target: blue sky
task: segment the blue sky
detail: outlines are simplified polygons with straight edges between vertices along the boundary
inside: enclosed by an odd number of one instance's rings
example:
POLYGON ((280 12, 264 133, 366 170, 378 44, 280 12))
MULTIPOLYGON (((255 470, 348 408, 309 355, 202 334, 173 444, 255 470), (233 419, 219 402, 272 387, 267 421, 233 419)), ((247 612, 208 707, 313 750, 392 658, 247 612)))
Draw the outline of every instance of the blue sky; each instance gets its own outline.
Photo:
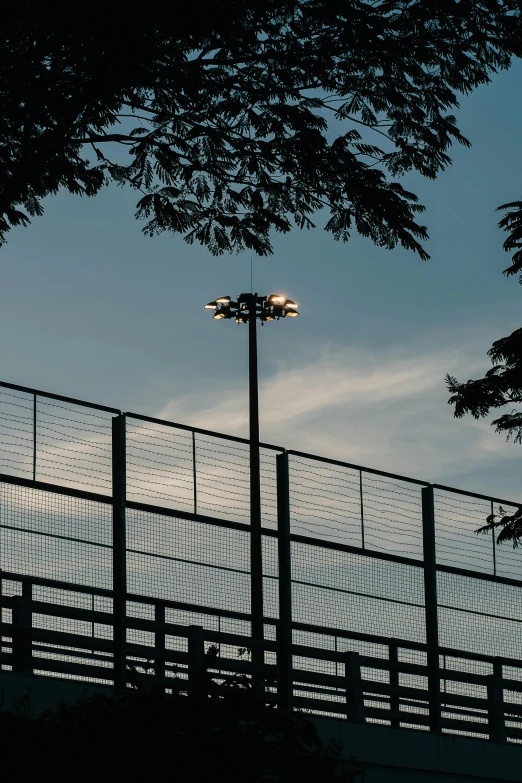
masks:
MULTIPOLYGON (((509 498, 519 498, 522 449, 495 434, 486 421, 453 420, 443 379, 447 371, 462 380, 479 375, 490 366, 486 353, 492 342, 521 325, 521 290, 516 281, 501 276, 510 259, 502 250, 503 234, 496 227, 498 205, 521 197, 522 151, 519 131, 522 110, 519 101, 522 67, 519 63, 461 102, 459 125, 474 146, 453 148, 453 165, 433 183, 412 175, 405 182, 428 208, 423 219, 429 228, 431 261, 425 263, 404 250, 384 251, 356 235, 348 244, 337 243, 320 228, 325 219, 319 214, 317 230, 275 237, 273 257, 254 260, 254 288, 261 293, 284 292, 301 304, 301 318, 268 324, 260 331, 262 439, 282 445, 509 498)), ((201 305, 218 295, 237 294, 250 288, 250 255, 213 257, 203 247, 186 245, 180 237, 145 238, 134 216, 135 194, 110 187, 95 199, 81 199, 62 193, 45 201, 45 214, 28 228, 11 231, 8 244, 0 250, 1 279, 0 300, 1 379, 244 436, 247 432, 246 332, 231 323, 213 322, 201 305)))

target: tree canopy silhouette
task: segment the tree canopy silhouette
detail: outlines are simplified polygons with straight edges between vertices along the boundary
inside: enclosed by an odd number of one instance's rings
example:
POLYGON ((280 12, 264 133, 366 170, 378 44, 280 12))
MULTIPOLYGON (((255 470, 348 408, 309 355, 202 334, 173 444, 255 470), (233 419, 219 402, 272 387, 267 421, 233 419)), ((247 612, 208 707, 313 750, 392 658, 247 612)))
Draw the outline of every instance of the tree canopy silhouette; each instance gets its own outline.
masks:
POLYGON ((452 114, 460 96, 487 82, 519 50, 520 4, 518 0, 307 0, 191 0, 175 18, 151 11, 146 4, 129 4, 124 11, 94 2, 78 24, 74 16, 64 18, 63 9, 20 1, 3 12, 3 41, 0 51, 0 241, 12 226, 23 225, 42 212, 42 199, 60 188, 91 197, 112 181, 138 190, 137 216, 146 220, 143 231, 148 234, 169 230, 207 246, 213 254, 248 248, 261 255, 271 253, 270 233, 313 226, 313 214, 325 208, 329 213, 325 227, 336 239, 347 240, 354 229, 384 248, 402 245, 427 259, 422 243, 428 232, 417 220, 423 209, 416 197, 395 180, 411 170, 433 178, 451 162, 447 151, 454 141, 467 145, 452 114))
MULTIPOLYGON (((458 419, 469 413, 476 419, 487 416, 491 411, 522 403, 522 328, 518 328, 510 335, 494 342, 488 353, 493 364, 492 368, 485 373, 484 377, 461 383, 454 376, 446 375, 446 383, 451 395, 448 402, 455 406, 454 414, 458 419)), ((511 276, 520 273, 519 281, 522 286, 522 201, 502 205, 497 209, 507 211, 499 224, 508 234, 503 246, 506 251, 514 251, 511 265, 504 270, 504 275, 511 276)), ((500 506, 498 514, 493 513, 487 517, 487 524, 476 532, 500 531, 496 542, 512 541, 515 548, 522 537, 522 505, 515 511, 509 514, 500 506)), ((514 408, 491 421, 497 432, 506 435, 506 439, 522 445, 522 410, 514 408)))
POLYGON ((279 781, 289 783, 355 783, 361 779, 358 765, 340 758, 341 747, 334 742, 323 743, 313 723, 301 712, 285 712, 254 698, 248 681, 241 678, 219 684, 207 679, 203 682, 199 696, 188 697, 178 691, 183 682, 171 677, 172 694, 167 695, 160 689, 144 686, 145 678, 130 689, 115 692, 111 695, 98 694, 37 717, 21 712, 3 712, 0 702, 0 751, 5 779, 15 779, 23 768, 26 777, 49 775, 56 781, 75 779, 81 781, 122 779, 128 781, 162 780, 180 783, 258 783, 265 781, 279 781))

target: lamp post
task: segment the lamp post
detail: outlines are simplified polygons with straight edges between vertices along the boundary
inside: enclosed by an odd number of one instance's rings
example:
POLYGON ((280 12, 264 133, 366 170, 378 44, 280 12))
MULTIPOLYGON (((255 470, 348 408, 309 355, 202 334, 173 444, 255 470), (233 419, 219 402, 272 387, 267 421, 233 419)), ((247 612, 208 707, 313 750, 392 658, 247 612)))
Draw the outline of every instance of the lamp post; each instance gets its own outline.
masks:
POLYGON ((213 318, 217 320, 232 319, 238 324, 249 324, 249 384, 250 498, 250 513, 251 533, 250 542, 252 638, 257 642, 252 651, 252 663, 260 667, 264 664, 263 640, 264 636, 262 618, 264 611, 263 602, 262 551, 261 518, 260 470, 258 380, 257 343, 257 319, 263 323, 281 318, 299 316, 298 305, 283 295, 259 296, 255 293, 243 293, 233 302, 230 296, 220 297, 204 306, 213 312, 213 318))

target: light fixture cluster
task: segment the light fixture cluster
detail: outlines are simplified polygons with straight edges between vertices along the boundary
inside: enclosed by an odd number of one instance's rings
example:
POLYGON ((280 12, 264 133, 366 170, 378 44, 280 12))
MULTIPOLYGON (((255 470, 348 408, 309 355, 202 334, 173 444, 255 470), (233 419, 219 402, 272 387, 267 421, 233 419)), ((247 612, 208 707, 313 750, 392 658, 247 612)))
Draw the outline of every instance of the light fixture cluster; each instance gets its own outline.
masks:
POLYGON ((297 304, 283 295, 272 294, 268 297, 260 297, 255 294, 241 294, 236 301, 232 301, 230 296, 223 296, 205 305, 205 309, 214 311, 213 318, 218 320, 225 319, 234 319, 236 323, 247 323, 255 312, 255 317, 259 318, 262 323, 286 317, 297 317, 299 313, 297 304))

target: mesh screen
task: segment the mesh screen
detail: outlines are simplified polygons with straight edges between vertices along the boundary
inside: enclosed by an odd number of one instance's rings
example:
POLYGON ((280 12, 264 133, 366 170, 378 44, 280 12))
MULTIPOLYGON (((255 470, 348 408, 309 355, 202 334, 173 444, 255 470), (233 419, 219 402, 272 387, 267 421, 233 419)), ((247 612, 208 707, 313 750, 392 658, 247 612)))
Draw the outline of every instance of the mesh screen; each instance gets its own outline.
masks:
MULTIPOLYGON (((503 696, 505 704, 505 712, 508 717, 506 721, 506 726, 520 730, 522 729, 522 716, 513 712, 513 709, 520 711, 522 704, 522 691, 508 688, 503 690, 503 696)), ((509 680, 513 680, 522 685, 522 667, 503 666, 503 677, 509 680)), ((520 742, 522 738, 518 737, 516 741, 520 742)))
POLYGON ((439 572, 437 576, 437 586, 439 606, 439 637, 440 645, 487 655, 510 657, 517 659, 522 658, 522 587, 513 586, 460 575, 439 572))
MULTIPOLYGON (((294 643, 303 647, 293 662, 302 672, 294 692, 317 701, 317 711, 343 714, 346 693, 344 652, 353 651, 367 658, 361 668, 370 722, 390 723, 385 712, 395 703, 405 715, 399 724, 415 726, 415 715, 427 715, 425 672, 403 672, 394 677, 404 687, 419 689, 418 698, 389 697, 378 692, 391 678, 378 662, 390 658, 389 645, 347 638, 342 633, 365 634, 408 642, 425 643, 423 567, 396 562, 394 555, 422 561, 422 519, 421 484, 290 454, 289 461, 291 532, 322 539, 323 546, 291 542, 293 622, 330 628, 333 634, 293 629, 294 643), (306 673, 339 676, 340 686, 306 683, 306 673), (350 544, 357 552, 332 548, 337 544, 350 544), (331 658, 320 658, 321 651, 331 651, 331 658)), ((173 514, 127 509, 128 591, 144 597, 128 604, 128 618, 154 619, 154 608, 146 598, 178 601, 189 605, 184 609, 165 608, 166 623, 201 626, 210 631, 244 636, 247 649, 251 623, 222 616, 222 612, 250 612, 249 444, 127 417, 127 489, 128 499, 170 508, 173 514), (179 517, 175 512, 213 517, 219 525, 179 517), (225 521, 245 523, 245 529, 230 529, 225 521)), ((487 698, 486 678, 493 670, 492 663, 459 657, 468 653, 522 659, 522 556, 509 545, 496 546, 491 534, 475 535, 490 513, 501 511, 494 503, 448 490, 434 490, 437 558, 439 565, 457 566, 470 572, 468 576, 437 572, 439 644, 463 652, 441 656, 441 690, 446 700, 442 717, 463 720, 471 725, 448 732, 476 735, 487 722, 486 709, 451 704, 451 697, 487 698), (475 577, 472 572, 521 580, 519 586, 475 577), (463 682, 451 680, 461 673, 463 682)), ((112 598, 88 594, 88 588, 112 588, 112 504, 4 483, 0 485, 0 570, 84 585, 80 593, 33 584, 33 598, 39 602, 112 613, 112 598)), ((24 393, 0 390, 0 472, 105 494, 111 494, 111 414, 24 393)), ((40 642, 33 644, 36 672, 76 678, 59 672, 60 663, 95 663, 103 669, 111 666, 111 656, 99 650, 99 640, 112 639, 112 626, 89 620, 42 614, 32 616, 35 628, 79 634, 89 639, 88 649, 40 642)), ((278 539, 269 532, 277 528, 276 449, 261 449, 261 478, 264 615, 276 622, 279 611, 278 539)), ((517 685, 522 667, 504 665, 504 677, 511 681, 503 693, 512 712, 522 701, 517 685)), ((140 654, 153 656, 154 633, 129 627, 127 641, 149 648, 140 654)), ((391 641, 401 662, 426 666, 426 654, 391 641)), ((219 644, 221 658, 248 660, 249 653, 226 639, 219 644)), ((170 634, 165 644, 173 653, 187 650, 187 639, 170 634)), ((0 579, 3 596, 20 595, 21 582, 0 579)), ((274 621, 263 628, 266 640, 276 639, 274 621)), ((264 661, 276 664, 276 652, 267 649, 264 661)), ((513 712, 507 725, 517 728, 522 722, 513 712)), ((12 611, 2 609, 3 622, 12 622, 12 611)), ((504 512, 511 513, 516 506, 505 504, 504 512)))
MULTIPOLYGON (((363 692, 365 708, 376 708, 381 711, 382 717, 377 718, 366 715, 366 722, 391 723, 386 714, 391 708, 400 710, 403 714, 402 720, 398 721, 394 717, 395 724, 403 727, 427 729, 430 727, 417 723, 416 716, 427 716, 429 712, 428 708, 427 693, 428 682, 426 676, 407 673, 397 674, 397 681, 403 687, 420 689, 426 693, 424 698, 413 699, 402 696, 391 697, 382 693, 372 683, 389 685, 391 681, 390 671, 377 665, 372 666, 371 658, 376 664, 390 659, 390 649, 388 645, 307 631, 294 630, 293 637, 294 643, 310 648, 310 654, 294 655, 293 664, 301 673, 294 675, 294 695, 313 696, 317 701, 317 709, 325 709, 325 702, 346 703, 346 665, 343 653, 350 651, 357 652, 366 659, 361 665, 361 677, 363 681, 363 692), (337 687, 332 686, 305 684, 307 672, 324 674, 340 677, 337 687), (331 650, 332 660, 314 658, 314 650, 331 650)), ((425 652, 404 648, 398 648, 398 660, 423 666, 427 665, 425 652)))
POLYGON ((292 547, 293 605, 294 621, 320 625, 363 633, 388 636, 421 642, 425 641, 423 569, 375 558, 293 542, 292 547))
MULTIPOLYGON (((113 640, 113 630, 111 625, 80 619, 57 616, 53 615, 53 603, 58 607, 72 607, 76 609, 111 612, 112 608, 112 600, 105 596, 98 596, 85 592, 72 591, 36 584, 32 585, 32 598, 36 601, 49 604, 49 613, 32 612, 32 627, 40 630, 72 634, 82 637, 80 647, 53 640, 34 641, 32 646, 33 668, 35 674, 97 682, 112 680, 112 653, 99 649, 98 640, 113 640), (91 678, 83 673, 79 675, 61 671, 61 665, 84 664, 97 666, 100 677, 91 678), (105 675, 104 669, 109 670, 105 675)), ((21 595, 21 583, 2 580, 2 594, 21 595)), ((12 622, 12 612, 4 621, 12 622)), ((80 641, 74 640, 78 646, 80 641)))
POLYGON ((263 583, 263 592, 264 608, 263 613, 265 617, 279 618, 279 594, 278 571, 278 542, 277 538, 264 535, 262 539, 263 583))
POLYGON ((249 612, 250 596, 249 556, 250 548, 248 531, 235 530, 159 514, 127 509, 128 589, 132 593, 206 606, 244 612, 249 612))
MULTIPOLYGON (((442 655, 440 659, 440 668, 450 676, 441 675, 440 686, 442 697, 442 707, 441 714, 443 718, 449 718, 470 723, 482 724, 486 731, 488 730, 488 708, 478 704, 458 705, 452 704, 452 697, 464 697, 474 699, 487 700, 488 694, 486 676, 493 674, 493 665, 487 662, 471 660, 452 656, 442 655), (481 678, 481 682, 465 682, 452 679, 452 675, 458 677, 460 673, 477 675, 481 678)), ((471 726, 471 735, 480 736, 480 726, 473 729, 471 726)), ((446 732, 458 734, 462 733, 460 729, 448 728, 446 732)))
POLYGON ((112 505, 4 483, 0 483, 0 567, 6 571, 110 589, 112 585, 112 505))

